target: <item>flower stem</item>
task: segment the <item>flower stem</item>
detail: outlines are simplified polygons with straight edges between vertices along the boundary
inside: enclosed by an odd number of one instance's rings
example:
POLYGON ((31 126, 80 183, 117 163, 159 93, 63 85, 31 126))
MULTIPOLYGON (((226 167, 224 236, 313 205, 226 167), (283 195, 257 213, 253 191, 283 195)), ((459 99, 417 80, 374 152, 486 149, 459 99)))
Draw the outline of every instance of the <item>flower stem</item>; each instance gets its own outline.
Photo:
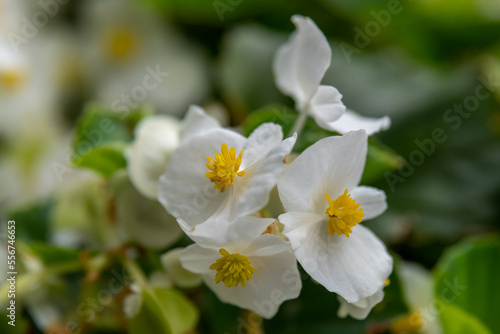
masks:
POLYGON ((289 132, 288 136, 292 136, 295 133, 297 133, 297 137, 299 136, 303 129, 307 120, 308 115, 304 112, 300 112, 293 126, 291 131, 289 132))

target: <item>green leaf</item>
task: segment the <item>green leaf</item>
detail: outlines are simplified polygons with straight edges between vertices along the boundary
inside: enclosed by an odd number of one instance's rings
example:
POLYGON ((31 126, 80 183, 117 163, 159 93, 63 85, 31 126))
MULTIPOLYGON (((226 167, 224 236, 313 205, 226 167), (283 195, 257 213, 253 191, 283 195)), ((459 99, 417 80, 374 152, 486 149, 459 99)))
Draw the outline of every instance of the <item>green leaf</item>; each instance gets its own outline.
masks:
POLYGON ((179 334, 187 332, 194 329, 198 321, 198 311, 194 305, 182 294, 174 289, 158 288, 152 289, 147 287, 143 292, 143 298, 142 307, 138 315, 129 320, 129 333, 133 334, 152 333, 179 334))
POLYGON ((459 307, 452 304, 445 304, 444 308, 441 311, 441 321, 443 326, 444 334, 492 334, 492 332, 474 316, 466 312, 459 307))
POLYGON ((124 149, 127 143, 131 141, 133 137, 133 130, 139 121, 153 112, 146 108, 134 110, 126 114, 109 111, 95 104, 88 104, 85 108, 83 115, 78 119, 73 149, 74 153, 72 157, 73 162, 76 166, 91 169, 100 173, 106 177, 110 177, 114 172, 126 166, 126 161, 123 155, 124 149))
MULTIPOLYGON (((490 329, 494 333, 500 333, 500 303, 500 291, 497 287, 500 274, 500 266, 498 266, 498 258, 500 258, 500 238, 496 236, 466 241, 459 244, 449 249, 438 264, 435 274, 436 287, 435 292, 436 296, 443 304, 456 306, 477 319, 490 329)), ((441 314, 443 323, 448 320, 447 315, 441 314)))
POLYGON ((381 178, 386 171, 392 171, 398 169, 401 164, 401 158, 388 147, 383 144, 372 137, 369 138, 367 158, 365 168, 362 177, 361 184, 369 184, 381 178))
POLYGON ((77 122, 76 135, 73 147, 76 157, 73 157, 73 160, 77 160, 87 152, 94 148, 110 142, 129 142, 132 138, 132 133, 126 122, 126 118, 119 114, 104 109, 95 104, 88 104, 85 108, 84 113, 77 122))
POLYGON ((34 242, 36 243, 22 244, 27 247, 24 249, 28 250, 40 259, 44 264, 48 266, 53 265, 57 265, 69 263, 78 262, 79 258, 80 251, 73 249, 65 249, 50 245, 40 242, 34 242))
POLYGON ((125 146, 120 143, 110 143, 108 144, 104 144, 89 151, 73 162, 76 166, 94 170, 108 178, 112 176, 116 171, 126 167, 126 160, 124 156, 124 152, 125 146))
POLYGON ((32 206, 20 208, 10 212, 8 215, 9 219, 16 221, 15 227, 16 231, 16 239, 26 241, 43 241, 48 240, 50 216, 53 204, 51 201, 46 201, 32 206))

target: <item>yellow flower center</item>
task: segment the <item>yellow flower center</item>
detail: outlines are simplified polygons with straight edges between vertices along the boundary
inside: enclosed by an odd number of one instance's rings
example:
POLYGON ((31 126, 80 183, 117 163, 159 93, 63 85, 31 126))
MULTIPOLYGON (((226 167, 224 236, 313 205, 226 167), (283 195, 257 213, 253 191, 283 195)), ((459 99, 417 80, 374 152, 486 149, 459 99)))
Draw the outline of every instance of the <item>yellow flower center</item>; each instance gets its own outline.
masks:
POLYGON ((123 61, 131 58, 138 48, 138 41, 137 37, 133 31, 127 28, 119 28, 109 33, 106 41, 107 49, 108 56, 113 60, 123 61))
POLYGON ((0 87, 8 91, 14 91, 21 87, 25 79, 25 77, 23 73, 19 71, 12 70, 10 71, 0 71, 0 87))
POLYGON ((215 278, 216 283, 224 282, 226 287, 236 287, 239 283, 243 287, 245 287, 247 281, 252 279, 252 274, 257 272, 256 268, 252 267, 251 262, 248 257, 237 253, 231 254, 223 248, 218 251, 223 256, 215 261, 209 268, 209 269, 217 271, 215 278))
POLYGON ((239 171, 243 151, 240 152, 237 158, 235 154, 235 149, 233 146, 229 151, 227 144, 224 143, 221 147, 221 154, 215 153, 215 160, 211 157, 207 157, 208 163, 204 164, 209 168, 205 175, 210 181, 214 183, 214 189, 219 189, 223 193, 227 188, 233 184, 236 176, 241 176, 245 175, 246 171, 239 171))
POLYGON ((398 319, 394 323, 390 325, 390 333, 395 334, 400 334, 404 333, 411 334, 421 333, 421 330, 423 326, 423 319, 421 313, 418 311, 414 311, 403 317, 398 319))
POLYGON ((347 188, 342 196, 341 194, 336 200, 331 200, 330 196, 326 193, 326 198, 329 202, 329 206, 325 213, 329 215, 328 226, 328 231, 331 236, 335 235, 336 233, 340 235, 344 234, 347 238, 352 232, 351 228, 362 221, 363 215, 364 217, 363 209, 359 208, 360 204, 356 204, 355 200, 348 194, 347 188))

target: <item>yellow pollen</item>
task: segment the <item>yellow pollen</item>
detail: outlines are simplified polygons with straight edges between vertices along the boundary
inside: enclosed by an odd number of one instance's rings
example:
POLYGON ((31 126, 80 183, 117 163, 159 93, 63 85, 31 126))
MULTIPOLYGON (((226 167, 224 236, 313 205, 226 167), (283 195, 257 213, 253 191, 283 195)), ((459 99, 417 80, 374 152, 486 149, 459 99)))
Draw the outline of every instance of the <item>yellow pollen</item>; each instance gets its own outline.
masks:
POLYGON ((341 194, 336 200, 331 200, 330 196, 326 193, 325 196, 329 203, 329 206, 325 213, 329 215, 328 226, 328 231, 331 236, 336 235, 334 234, 344 235, 349 238, 349 234, 352 233, 351 228, 362 221, 363 215, 364 217, 363 209, 359 208, 360 204, 356 204, 355 200, 348 194, 347 188, 342 196, 341 194))
POLYGON ((239 283, 243 287, 245 287, 247 281, 252 279, 252 274, 258 272, 255 268, 251 266, 251 262, 248 257, 237 253, 231 254, 225 249, 221 248, 218 252, 223 256, 215 261, 209 268, 209 269, 217 271, 215 278, 216 283, 224 282, 226 287, 236 287, 239 283))
POLYGON ((13 91, 17 89, 21 86, 25 79, 23 73, 22 73, 18 71, 7 71, 1 72, 0 70, 0 87, 6 90, 13 91))
POLYGON ((138 48, 138 40, 134 32, 127 28, 119 28, 109 33, 106 41, 107 49, 108 56, 113 60, 117 60, 122 61, 131 58, 138 48))
POLYGON ((220 192, 224 192, 227 188, 233 184, 236 176, 241 176, 245 175, 246 171, 239 171, 243 151, 240 152, 237 158, 235 154, 235 149, 233 146, 229 151, 227 144, 223 143, 221 147, 221 154, 215 153, 215 160, 211 157, 207 157, 208 163, 205 164, 209 170, 205 175, 210 181, 214 183, 214 189, 220 189, 220 192))
POLYGON ((405 316, 400 318, 390 325, 390 334, 400 334, 404 333, 413 334, 420 333, 423 326, 423 319, 421 313, 418 311, 414 311, 405 316))

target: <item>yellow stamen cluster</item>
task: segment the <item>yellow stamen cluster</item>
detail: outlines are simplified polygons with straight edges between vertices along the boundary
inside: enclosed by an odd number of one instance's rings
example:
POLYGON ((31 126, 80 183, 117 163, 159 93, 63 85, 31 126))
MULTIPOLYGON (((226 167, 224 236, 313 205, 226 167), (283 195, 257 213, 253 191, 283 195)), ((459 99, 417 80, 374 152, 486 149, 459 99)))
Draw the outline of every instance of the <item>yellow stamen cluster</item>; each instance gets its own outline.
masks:
POLYGON ((107 51, 110 58, 114 60, 125 60, 131 57, 135 53, 138 48, 138 41, 135 33, 127 28, 122 28, 109 32, 107 40, 107 51))
POLYGON ((356 204, 355 200, 348 194, 347 188, 342 196, 341 194, 336 200, 331 200, 330 196, 326 194, 326 198, 329 202, 329 206, 325 213, 329 215, 328 226, 328 231, 331 236, 336 235, 334 234, 344 235, 349 238, 349 234, 352 233, 351 228, 362 221, 363 215, 364 217, 363 209, 359 208, 360 204, 356 204))
POLYGON ((16 71, 12 70, 14 71, 0 71, 0 88, 2 88, 9 91, 13 91, 20 87, 24 81, 24 76, 22 72, 16 71))
POLYGON ((395 321, 390 327, 390 334, 399 334, 404 333, 413 334, 420 333, 424 323, 422 317, 421 313, 418 311, 414 311, 403 317, 395 321))
POLYGON ((216 283, 224 282, 226 287, 236 287, 239 283, 243 287, 245 287, 247 281, 252 279, 252 274, 257 272, 256 268, 252 267, 251 262, 248 257, 237 253, 231 254, 223 248, 218 251, 223 256, 215 261, 209 268, 209 269, 217 271, 215 278, 216 283))
POLYGON ((221 154, 215 153, 215 160, 211 157, 207 157, 208 163, 204 164, 210 169, 205 175, 210 181, 214 183, 214 189, 219 189, 223 193, 227 188, 233 184, 236 176, 241 176, 245 175, 246 171, 238 171, 240 167, 243 151, 240 152, 237 158, 235 154, 235 149, 233 146, 229 151, 227 144, 224 143, 221 147, 221 154))

